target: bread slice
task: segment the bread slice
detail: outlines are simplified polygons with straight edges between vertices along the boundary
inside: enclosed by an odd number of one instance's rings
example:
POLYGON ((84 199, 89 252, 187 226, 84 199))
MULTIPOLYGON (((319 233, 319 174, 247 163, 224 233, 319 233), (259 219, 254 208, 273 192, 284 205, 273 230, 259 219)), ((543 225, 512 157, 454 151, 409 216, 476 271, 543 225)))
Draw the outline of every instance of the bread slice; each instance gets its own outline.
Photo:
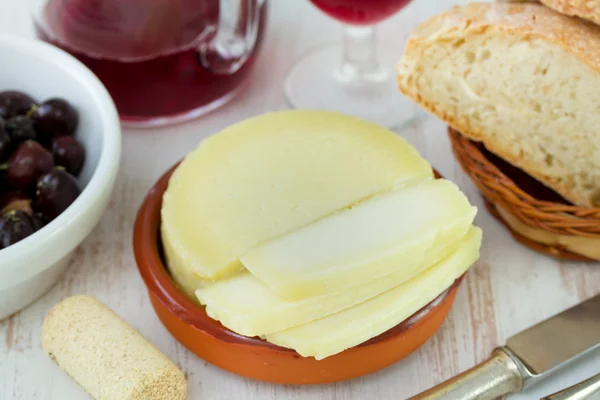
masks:
POLYGON ((542 3, 551 8, 561 13, 566 15, 579 17, 593 22, 596 24, 600 25, 600 0, 542 0, 542 3))
POLYGON ((488 149, 523 170, 574 203, 583 206, 600 206, 600 28, 580 20, 563 15, 537 4, 475 3, 461 7, 455 7, 423 23, 408 41, 404 56, 397 66, 397 77, 400 90, 471 139, 483 142, 488 149))

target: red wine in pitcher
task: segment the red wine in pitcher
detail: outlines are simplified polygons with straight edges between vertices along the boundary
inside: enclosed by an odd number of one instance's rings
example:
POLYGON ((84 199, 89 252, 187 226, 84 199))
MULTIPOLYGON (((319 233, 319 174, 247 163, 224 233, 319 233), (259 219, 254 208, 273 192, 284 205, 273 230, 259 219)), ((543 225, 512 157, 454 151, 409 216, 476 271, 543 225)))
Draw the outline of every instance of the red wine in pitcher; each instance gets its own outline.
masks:
POLYGON ((251 71, 253 62, 263 38, 266 14, 265 0, 245 1, 229 2, 242 6, 234 15, 238 20, 257 24, 247 38, 248 53, 239 56, 239 63, 226 71, 216 70, 204 53, 218 37, 221 17, 232 10, 219 10, 219 0, 47 0, 35 17, 37 33, 41 38, 62 48, 76 57, 92 70, 105 85, 113 98, 123 120, 132 124, 151 125, 191 118, 202 114, 224 103, 242 87, 251 71))

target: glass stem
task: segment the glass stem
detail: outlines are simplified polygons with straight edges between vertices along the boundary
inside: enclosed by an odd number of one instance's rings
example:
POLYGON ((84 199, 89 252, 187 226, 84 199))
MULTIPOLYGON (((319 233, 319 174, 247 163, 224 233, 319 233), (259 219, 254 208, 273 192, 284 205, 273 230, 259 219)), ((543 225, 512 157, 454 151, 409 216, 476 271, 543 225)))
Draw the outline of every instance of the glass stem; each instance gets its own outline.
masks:
POLYGON ((344 83, 348 83, 354 81, 380 81, 385 80, 387 76, 386 72, 379 63, 377 55, 377 43, 375 30, 372 26, 364 27, 352 26, 346 25, 344 30, 343 51, 343 58, 342 63, 335 73, 336 78, 344 83))

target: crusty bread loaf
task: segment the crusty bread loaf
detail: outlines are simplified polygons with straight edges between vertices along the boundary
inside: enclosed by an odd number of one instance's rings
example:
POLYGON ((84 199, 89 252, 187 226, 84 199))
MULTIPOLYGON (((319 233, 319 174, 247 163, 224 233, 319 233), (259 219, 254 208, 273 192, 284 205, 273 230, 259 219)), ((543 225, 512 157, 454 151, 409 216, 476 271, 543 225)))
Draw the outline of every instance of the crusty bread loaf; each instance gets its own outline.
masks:
POLYGON ((600 0, 496 0, 500 2, 506 2, 519 3, 530 2, 541 3, 565 15, 585 19, 594 23, 600 25, 600 0))
POLYGON ((572 202, 583 206, 600 205, 600 27, 563 15, 537 4, 477 3, 463 7, 456 7, 423 23, 409 39, 404 56, 397 66, 398 83, 402 92, 409 96, 471 139, 484 142, 487 148, 544 183, 572 202))
POLYGON ((543 4, 561 13, 566 15, 579 17, 593 22, 596 24, 600 25, 600 0, 541 0, 543 4))

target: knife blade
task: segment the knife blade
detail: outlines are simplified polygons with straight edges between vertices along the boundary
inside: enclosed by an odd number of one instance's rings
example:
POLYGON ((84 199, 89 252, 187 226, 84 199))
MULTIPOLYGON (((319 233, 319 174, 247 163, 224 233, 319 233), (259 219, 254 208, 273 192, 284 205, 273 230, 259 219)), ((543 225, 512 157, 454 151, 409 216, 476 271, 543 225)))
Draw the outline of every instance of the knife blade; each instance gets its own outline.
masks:
POLYGON ((600 343, 600 294, 528 329, 509 338, 506 345, 534 374, 541 374, 582 353, 600 343))
POLYGON ((491 357, 485 362, 429 390, 411 398, 410 400, 492 400, 510 393, 518 392, 537 383, 585 354, 600 349, 600 295, 597 295, 540 323, 513 336, 507 340, 506 345, 495 349, 491 357))
POLYGON ((540 399, 541 400, 600 400, 600 374, 598 374, 586 380, 561 391, 540 399))

